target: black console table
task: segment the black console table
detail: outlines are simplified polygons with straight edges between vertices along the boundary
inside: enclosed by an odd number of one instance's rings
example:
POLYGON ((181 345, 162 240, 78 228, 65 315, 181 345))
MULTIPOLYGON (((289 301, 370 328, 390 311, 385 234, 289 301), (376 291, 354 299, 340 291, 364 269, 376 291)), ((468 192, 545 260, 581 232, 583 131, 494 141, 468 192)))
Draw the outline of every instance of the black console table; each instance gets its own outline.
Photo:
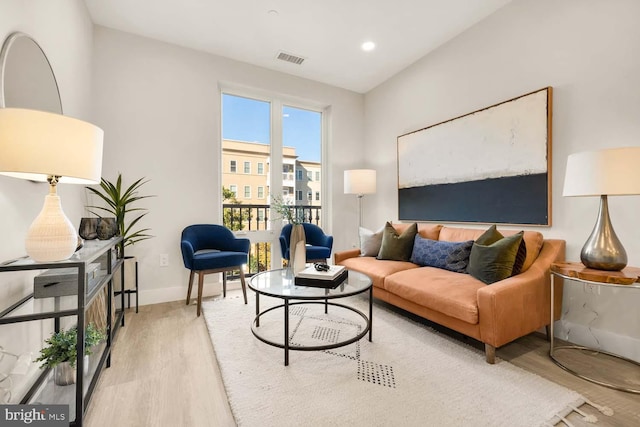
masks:
POLYGON ((78 251, 68 260, 56 262, 38 262, 26 257, 0 263, 0 273, 7 272, 70 268, 76 269, 78 277, 78 289, 76 295, 34 299, 33 293, 21 299, 0 313, 0 328, 4 325, 25 322, 53 319, 55 332, 60 331, 60 318, 76 315, 78 328, 76 371, 76 385, 56 386, 53 380, 53 369, 40 369, 33 383, 23 395, 12 398, 13 403, 30 404, 36 403, 47 404, 69 404, 70 426, 82 426, 84 415, 101 371, 111 363, 111 348, 119 325, 124 326, 124 293, 120 291, 120 306, 112 317, 113 276, 119 274, 124 284, 122 260, 117 258, 115 249, 122 241, 121 236, 108 240, 87 241, 82 249, 78 251), (88 306, 107 288, 106 312, 107 338, 105 342, 97 346, 90 358, 89 368, 85 370, 84 349, 85 334, 84 327, 88 306), (92 263, 101 263, 96 282, 92 280, 90 288, 85 274, 92 263))

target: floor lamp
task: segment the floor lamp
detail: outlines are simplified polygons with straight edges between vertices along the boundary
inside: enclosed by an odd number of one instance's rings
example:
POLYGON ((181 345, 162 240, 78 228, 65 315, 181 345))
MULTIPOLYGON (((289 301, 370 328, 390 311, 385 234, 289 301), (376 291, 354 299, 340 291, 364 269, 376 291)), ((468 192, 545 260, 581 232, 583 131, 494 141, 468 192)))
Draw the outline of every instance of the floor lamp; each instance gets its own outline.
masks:
POLYGON ((72 256, 79 243, 75 228, 63 212, 60 199, 57 193, 57 183, 94 184, 100 182, 102 162, 103 131, 92 124, 63 115, 34 110, 10 108, 0 108, 0 174, 35 181, 49 182, 49 192, 46 196, 43 208, 28 230, 25 246, 28 255, 33 259, 40 262, 49 262, 65 260, 72 256))
POLYGON ((376 171, 371 169, 356 169, 352 170, 344 170, 344 194, 356 194, 358 199, 358 215, 359 219, 358 226, 362 227, 362 199, 365 194, 374 194, 376 191, 376 171))

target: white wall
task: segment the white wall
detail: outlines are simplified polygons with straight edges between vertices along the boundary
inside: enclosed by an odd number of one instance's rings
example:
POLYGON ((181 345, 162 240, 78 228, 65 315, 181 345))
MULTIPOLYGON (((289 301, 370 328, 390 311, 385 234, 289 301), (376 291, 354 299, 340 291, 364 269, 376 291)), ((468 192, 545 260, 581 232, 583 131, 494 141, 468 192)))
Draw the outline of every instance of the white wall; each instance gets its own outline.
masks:
MULTIPOLYGON (((19 31, 29 34, 38 42, 49 59, 59 86, 64 114, 86 120, 90 119, 90 72, 92 41, 92 25, 83 0, 62 0, 53 2, 49 0, 1 0, 0 5, 0 38, 2 42, 11 32, 19 31)), ((0 262, 9 259, 25 255, 24 240, 28 227, 41 209, 48 190, 47 185, 0 176, 0 234, 2 238, 0 246, 0 262)), ((45 331, 39 321, 12 325, 3 325, 0 329, 0 345, 9 351, 19 353, 35 349, 37 354, 45 331)), ((0 277, 0 311, 33 291, 33 274, 21 273, 3 273, 0 277)), ((83 190, 80 186, 60 185, 59 190, 65 212, 74 224, 78 224, 83 210, 83 190)), ((0 364, 0 373, 7 366, 0 364)), ((19 380, 14 377, 14 386, 19 380)))
MULTIPOLYGON (((181 299, 186 296, 187 271, 183 267, 179 245, 180 233, 185 226, 196 223, 218 223, 221 217, 220 183, 220 105, 219 82, 231 83, 300 98, 331 106, 328 192, 333 215, 326 229, 335 236, 334 249, 344 249, 351 243, 345 236, 356 235, 356 199, 342 194, 343 170, 359 165, 362 157, 359 149, 363 133, 363 95, 224 58, 97 26, 94 33, 93 96, 95 123, 105 130, 103 176, 111 180, 121 171, 126 185, 143 176, 150 180, 143 192, 158 196, 145 202, 151 213, 143 220, 156 237, 133 246, 129 253, 139 257, 141 295, 140 302, 144 304, 181 299), (159 267, 159 256, 163 253, 169 254, 170 267, 159 267)), ((205 286, 205 293, 211 293, 214 286, 205 286)), ((208 275, 208 280, 213 282, 218 279, 208 275)))
MULTIPOLYGON (((598 198, 562 198, 562 190, 566 158, 570 153, 592 149, 640 144, 640 28, 636 19, 640 16, 640 2, 633 0, 600 1, 596 0, 518 0, 510 4, 365 95, 365 122, 366 162, 378 170, 378 194, 365 198, 366 225, 377 229, 385 220, 397 218, 397 189, 396 140, 397 136, 548 86, 553 86, 553 227, 539 229, 545 236, 567 240, 567 260, 579 260, 580 249, 594 225, 598 207, 598 198)), ((594 346, 600 345, 640 361, 640 291, 627 289, 617 290, 604 289, 599 296, 587 294, 579 286, 568 282, 565 286, 563 323, 558 336, 594 346)), ((638 225, 639 197, 610 198, 612 222, 629 255, 629 265, 640 266, 640 229, 638 225)))

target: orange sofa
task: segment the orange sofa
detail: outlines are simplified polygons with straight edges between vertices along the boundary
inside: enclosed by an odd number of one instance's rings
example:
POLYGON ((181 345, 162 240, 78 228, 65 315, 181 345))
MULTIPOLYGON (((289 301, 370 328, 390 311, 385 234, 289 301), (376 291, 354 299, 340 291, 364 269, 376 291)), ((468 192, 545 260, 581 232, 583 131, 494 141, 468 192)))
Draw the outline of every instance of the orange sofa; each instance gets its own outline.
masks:
MULTIPOLYGON (((469 275, 431 267, 421 267, 410 262, 379 260, 374 257, 361 257, 359 248, 334 254, 334 263, 365 274, 372 278, 374 297, 483 342, 488 363, 495 363, 495 349, 544 326, 548 327, 550 323, 550 264, 565 260, 565 240, 544 239, 541 233, 533 231, 524 231, 524 237, 527 253, 521 273, 495 283, 488 285, 469 275)), ((485 230, 450 227, 428 224, 418 224, 418 234, 425 238, 436 240, 458 242, 477 239, 485 230)), ((555 280, 554 318, 558 319, 561 313, 562 299, 562 280, 555 280)), ((394 228, 400 233, 410 224, 393 224, 394 228)), ((501 230, 504 236, 512 235, 514 231, 501 230)))

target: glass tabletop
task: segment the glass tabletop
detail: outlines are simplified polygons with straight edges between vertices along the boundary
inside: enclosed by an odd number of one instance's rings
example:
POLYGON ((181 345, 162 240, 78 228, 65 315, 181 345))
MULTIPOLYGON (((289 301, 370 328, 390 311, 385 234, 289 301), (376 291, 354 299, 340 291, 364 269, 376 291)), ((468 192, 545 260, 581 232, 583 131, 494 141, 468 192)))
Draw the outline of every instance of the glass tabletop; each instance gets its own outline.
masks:
POLYGON ((294 284, 294 276, 290 268, 272 270, 259 273, 251 277, 248 284, 249 288, 260 294, 279 298, 302 299, 328 299, 345 297, 361 293, 371 288, 372 282, 370 278, 364 274, 354 271, 348 271, 348 278, 340 285, 334 289, 308 286, 299 286, 294 284))

